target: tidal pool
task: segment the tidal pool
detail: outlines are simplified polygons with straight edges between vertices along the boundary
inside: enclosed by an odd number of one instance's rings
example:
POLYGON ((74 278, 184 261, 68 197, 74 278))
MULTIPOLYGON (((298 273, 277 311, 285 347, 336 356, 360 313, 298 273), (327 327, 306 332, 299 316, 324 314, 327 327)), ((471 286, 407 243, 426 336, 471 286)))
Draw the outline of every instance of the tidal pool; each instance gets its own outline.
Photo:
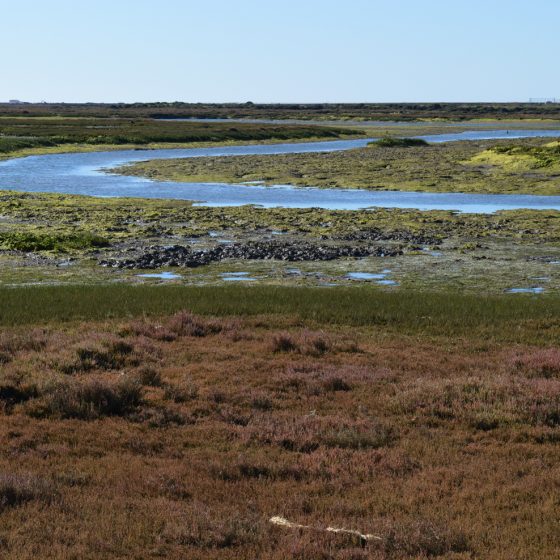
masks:
POLYGON ((356 272, 346 273, 346 278, 357 280, 381 280, 385 279, 387 273, 378 273, 356 272))
POLYGON ((536 294, 540 294, 544 292, 544 288, 542 287, 533 287, 529 288, 512 288, 506 291, 506 293, 525 293, 536 294))
POLYGON ((250 282, 256 281, 256 278, 250 277, 248 272, 225 272, 220 275, 222 280, 229 282, 241 282, 245 281, 250 282))
POLYGON ((179 279, 183 277, 181 275, 169 272, 161 272, 159 273, 148 273, 136 275, 139 277, 146 278, 160 279, 167 280, 179 279))
POLYGON ((391 273, 391 270, 385 269, 380 273, 358 272, 351 272, 346 274, 345 277, 352 280, 365 281, 372 281, 379 285, 392 286, 398 285, 398 283, 391 279, 387 278, 387 275, 391 273))

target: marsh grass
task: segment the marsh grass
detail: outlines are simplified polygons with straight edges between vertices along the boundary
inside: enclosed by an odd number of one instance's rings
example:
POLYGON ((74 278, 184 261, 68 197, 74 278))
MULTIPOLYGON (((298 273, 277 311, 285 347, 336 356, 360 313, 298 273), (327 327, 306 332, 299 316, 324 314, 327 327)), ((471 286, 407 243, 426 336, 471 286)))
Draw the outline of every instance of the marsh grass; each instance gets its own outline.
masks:
POLYGON ((0 154, 7 154, 33 148, 46 148, 71 144, 100 145, 142 145, 162 143, 221 142, 233 140, 241 141, 306 139, 313 138, 334 138, 350 134, 360 136, 363 132, 325 126, 279 124, 225 123, 211 123, 167 121, 148 119, 73 119, 27 118, 3 118, 0 122, 0 154))
POLYGON ((16 232, 0 233, 0 247, 8 250, 12 250, 28 252, 37 251, 62 251, 106 247, 110 244, 107 239, 94 233, 79 231, 69 234, 55 234, 31 232, 16 232))
MULTIPOLYGON (((547 537, 555 530, 557 507, 553 500, 560 436, 559 380, 555 376, 557 347, 498 342, 471 330, 458 337, 446 332, 435 337, 418 330, 409 335, 385 325, 322 323, 288 314, 207 317, 182 311, 175 313, 48 324, 48 328, 3 326, 1 340, 12 360, 0 367, 1 420, 0 494, 3 528, 2 555, 8 560, 40 558, 147 558, 244 560, 265 559, 408 560, 424 558, 502 558, 523 551, 529 560, 557 557, 558 544, 547 537), (62 359, 76 359, 81 348, 110 353, 111 360, 87 353, 87 367, 68 375, 56 366, 62 359), (275 514, 316 529, 310 532, 274 527, 267 521, 275 514), (325 534, 325 527, 342 527, 381 537, 365 544, 352 534, 325 534), (283 335, 298 346, 295 351, 277 352, 270 342, 283 335), (317 353, 311 340, 328 340, 329 351, 317 353), (345 351, 350 339, 361 351, 345 351), (123 360, 116 369, 111 359, 123 360), (246 331, 252 336, 231 336, 246 331)), ((495 339, 503 324, 487 323, 495 339)))
MULTIPOLYGON (((327 290, 322 288, 217 286, 195 287, 109 285, 105 286, 75 286, 0 288, 0 325, 27 325, 84 320, 98 320, 121 317, 138 317, 173 313, 187 309, 199 315, 224 316, 250 316, 271 314, 300 317, 306 321, 380 327, 401 332, 449 335, 491 334, 496 339, 542 343, 555 340, 560 330, 560 299, 554 296, 524 297, 402 291, 397 293, 387 292, 368 287, 339 287, 327 290)), ((137 329, 145 329, 144 335, 157 338, 173 338, 179 335, 202 336, 220 328, 208 320, 203 320, 185 313, 173 317, 164 325, 135 323, 137 329)), ((316 352, 321 353, 328 341, 316 340, 311 342, 316 352)))

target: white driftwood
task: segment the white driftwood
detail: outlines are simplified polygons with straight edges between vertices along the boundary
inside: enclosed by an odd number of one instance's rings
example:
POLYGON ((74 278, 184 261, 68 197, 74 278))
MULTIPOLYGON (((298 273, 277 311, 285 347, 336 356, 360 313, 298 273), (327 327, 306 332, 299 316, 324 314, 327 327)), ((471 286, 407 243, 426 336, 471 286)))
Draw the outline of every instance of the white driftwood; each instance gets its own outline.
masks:
POLYGON ((353 530, 333 527, 321 528, 294 523, 280 516, 274 516, 268 521, 274 525, 290 529, 303 529, 341 534, 351 535, 357 537, 361 543, 366 543, 373 540, 382 540, 381 536, 370 534, 363 534, 357 530, 353 530))

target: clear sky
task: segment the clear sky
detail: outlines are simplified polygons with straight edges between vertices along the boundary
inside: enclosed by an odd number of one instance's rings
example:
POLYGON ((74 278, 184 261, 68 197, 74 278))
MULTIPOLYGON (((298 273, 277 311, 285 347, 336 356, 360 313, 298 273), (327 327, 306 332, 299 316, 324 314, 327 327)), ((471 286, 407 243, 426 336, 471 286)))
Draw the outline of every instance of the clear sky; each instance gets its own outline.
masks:
POLYGON ((560 97, 560 0, 85 0, 0 0, 0 101, 14 98, 32 101, 116 101, 293 102, 482 101, 525 101, 531 97, 560 97))

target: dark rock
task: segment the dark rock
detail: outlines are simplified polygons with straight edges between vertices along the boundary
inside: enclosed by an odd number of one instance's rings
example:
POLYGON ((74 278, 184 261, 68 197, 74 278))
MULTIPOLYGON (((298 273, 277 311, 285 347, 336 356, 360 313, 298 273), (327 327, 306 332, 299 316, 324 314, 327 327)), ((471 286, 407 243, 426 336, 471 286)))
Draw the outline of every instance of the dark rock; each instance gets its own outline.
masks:
POLYGON ((360 246, 352 245, 318 245, 310 243, 293 243, 273 241, 268 242, 252 242, 244 244, 218 245, 210 249, 196 250, 184 246, 152 247, 139 257, 131 259, 115 259, 98 261, 101 266, 128 269, 153 269, 165 267, 185 267, 192 268, 205 265, 227 259, 248 260, 277 260, 293 262, 302 261, 328 261, 343 257, 394 256, 400 255, 404 252, 399 248, 392 248, 369 245, 360 246))

